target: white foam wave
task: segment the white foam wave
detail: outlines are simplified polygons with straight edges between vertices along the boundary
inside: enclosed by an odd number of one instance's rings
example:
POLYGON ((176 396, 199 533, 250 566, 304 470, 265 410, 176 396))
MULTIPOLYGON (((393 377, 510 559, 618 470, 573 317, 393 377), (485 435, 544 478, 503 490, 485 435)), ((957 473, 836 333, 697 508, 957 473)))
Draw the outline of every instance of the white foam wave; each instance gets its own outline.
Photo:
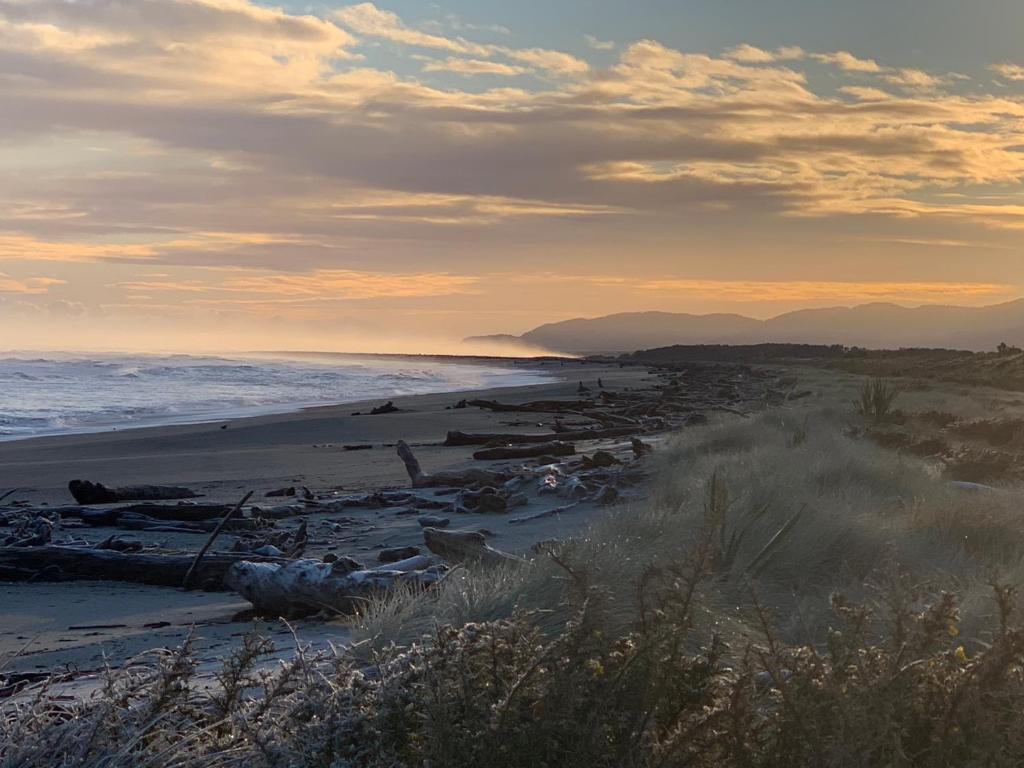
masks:
POLYGON ((175 355, 16 355, 0 356, 0 439, 15 439, 40 435, 200 421, 293 410, 301 407, 436 392, 451 392, 496 386, 509 386, 550 380, 545 372, 513 366, 387 358, 355 358, 336 355, 240 358, 175 355))

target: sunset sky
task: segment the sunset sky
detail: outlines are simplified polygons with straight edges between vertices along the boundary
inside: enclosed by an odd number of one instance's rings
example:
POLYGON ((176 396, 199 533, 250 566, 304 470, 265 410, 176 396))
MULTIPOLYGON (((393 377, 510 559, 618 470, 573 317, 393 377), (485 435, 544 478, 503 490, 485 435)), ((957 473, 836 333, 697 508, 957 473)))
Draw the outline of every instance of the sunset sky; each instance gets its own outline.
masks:
POLYGON ((299 348, 426 351, 471 334, 524 331, 545 321, 631 310, 734 311, 763 318, 793 308, 870 302, 992 304, 1024 295, 1024 2, 1010 0, 640 0, 624 3, 555 0, 260 4, 237 0, 0 0, 0 348, 299 348))

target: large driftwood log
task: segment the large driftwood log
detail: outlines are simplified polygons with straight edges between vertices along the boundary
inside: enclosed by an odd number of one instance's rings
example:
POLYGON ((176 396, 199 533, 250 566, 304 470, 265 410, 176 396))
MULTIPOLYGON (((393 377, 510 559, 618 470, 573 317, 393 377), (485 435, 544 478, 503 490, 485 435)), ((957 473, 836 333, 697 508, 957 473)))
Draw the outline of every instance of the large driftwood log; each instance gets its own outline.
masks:
MULTIPOLYGON (((159 586, 179 587, 194 559, 193 555, 180 555, 125 553, 110 550, 50 545, 27 548, 0 548, 0 577, 8 568, 29 573, 42 581, 80 579, 115 580, 159 586)), ((261 558, 250 555, 215 553, 207 555, 193 574, 194 583, 210 588, 223 588, 224 576, 232 565, 243 560, 256 560, 279 563, 279 558, 261 558)))
MULTIPOLYGON (((113 522, 103 524, 125 530, 134 530, 158 532, 174 532, 198 534, 209 533, 215 528, 218 522, 214 520, 204 520, 191 522, 179 521, 164 521, 147 516, 129 512, 121 512, 113 522)), ((233 532, 254 531, 267 525, 263 521, 233 516, 226 525, 226 529, 233 532)))
POLYGON ((373 596, 392 590, 401 585, 424 588, 434 584, 443 576, 445 569, 437 557, 419 555, 406 560, 367 570, 353 568, 358 565, 346 558, 330 563, 313 560, 300 560, 282 564, 243 562, 234 564, 227 573, 226 584, 250 601, 259 613, 283 616, 301 615, 326 610, 342 613, 352 613, 373 596))
POLYGON ((574 444, 557 441, 553 441, 534 445, 518 447, 495 447, 478 451, 473 454, 473 458, 477 460, 493 460, 531 458, 541 456, 574 456, 576 452, 574 444))
POLYGON ((194 498, 200 495, 190 489, 182 487, 151 485, 116 487, 111 488, 99 483, 75 479, 68 483, 69 490, 77 503, 86 505, 115 503, 125 501, 165 500, 194 498))
POLYGON ((397 453, 404 463, 414 488, 435 487, 498 486, 511 478, 509 474, 495 471, 472 468, 461 470, 445 470, 430 474, 424 472, 412 451, 404 441, 398 441, 397 446, 397 453))
POLYGON ((565 401, 536 401, 520 404, 504 404, 491 400, 476 399, 468 401, 467 405, 498 412, 563 412, 567 411, 573 412, 592 407, 595 403, 591 400, 565 401))
POLYGON ((445 530, 428 527, 423 529, 425 544, 430 551, 449 562, 456 563, 480 563, 486 565, 498 565, 521 564, 528 562, 520 557, 491 548, 486 542, 484 535, 476 531, 454 530, 445 530))
MULTIPOLYGON (((100 510, 90 509, 82 509, 76 514, 62 513, 62 517, 77 517, 89 525, 116 525, 122 517, 142 516, 152 521, 197 523, 221 518, 233 508, 229 505, 211 504, 182 504, 170 505, 148 504, 137 504, 100 510)), ((232 516, 241 520, 241 512, 232 516)))
POLYGON ((548 442, 554 439, 565 441, 572 441, 601 439, 634 435, 639 431, 637 427, 617 427, 613 428, 575 431, 569 432, 541 434, 487 433, 467 433, 459 431, 448 431, 444 446, 466 446, 496 444, 525 444, 543 442, 548 442))

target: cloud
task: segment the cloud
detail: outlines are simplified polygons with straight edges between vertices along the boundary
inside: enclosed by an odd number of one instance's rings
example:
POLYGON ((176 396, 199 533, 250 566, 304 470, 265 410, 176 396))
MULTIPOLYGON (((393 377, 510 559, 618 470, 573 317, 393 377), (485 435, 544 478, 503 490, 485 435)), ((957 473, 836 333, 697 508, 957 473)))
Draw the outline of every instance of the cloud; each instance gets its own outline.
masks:
POLYGON ((372 3, 367 2, 342 8, 332 13, 334 18, 357 34, 384 39, 401 44, 424 48, 444 50, 459 54, 488 57, 492 49, 488 46, 480 45, 460 39, 455 39, 424 32, 407 27, 395 13, 382 10, 372 3))
POLYGON ((531 70, 523 67, 486 60, 449 57, 444 60, 432 60, 423 65, 423 72, 450 72, 467 76, 486 74, 511 77, 529 74, 531 70))
POLYGON ((243 274, 221 273, 221 281, 199 281, 147 280, 123 282, 116 286, 132 293, 158 294, 218 294, 215 299, 181 299, 184 303, 214 304, 221 302, 258 305, 389 298, 416 298, 442 296, 467 292, 479 282, 477 277, 434 273, 391 274, 332 269, 322 269, 300 274, 247 272, 243 274))
POLYGON ((882 71, 882 67, 873 59, 861 59, 846 51, 838 51, 836 52, 811 54, 811 58, 823 63, 834 65, 845 72, 858 73, 878 73, 882 71))
POLYGON ((526 285, 541 283, 570 284, 578 286, 588 285, 640 296, 640 306, 650 306, 651 302, 698 300, 714 300, 732 303, 780 303, 792 305, 835 303, 895 302, 930 303, 956 301, 973 303, 998 301, 1019 295, 1021 286, 1003 282, 966 281, 820 280, 748 280, 693 278, 655 278, 615 275, 546 273, 533 275, 505 275, 502 279, 526 285))
POLYGON ((616 42, 602 40, 590 34, 584 34, 584 40, 590 49, 601 51, 605 51, 614 50, 616 46, 616 42))
POLYGON ((480 59, 500 56, 560 75, 572 75, 586 72, 589 68, 587 63, 567 53, 538 48, 521 49, 504 46, 473 43, 461 38, 452 38, 408 28, 394 12, 381 10, 372 3, 363 3, 336 10, 332 16, 348 28, 361 35, 384 39, 403 45, 448 51, 480 59))
POLYGON ((6 90, 30 93, 44 85, 51 89, 51 98, 71 105, 88 93, 121 92, 125 99, 154 101, 241 98, 295 91, 314 84, 335 62, 357 58, 346 48, 355 42, 353 37, 335 24, 310 16, 300 16, 257 6, 242 0, 152 0, 128 6, 108 0, 84 0, 72 3, 59 0, 0 0, 0 66, 4 68, 6 90))
POLYGON ((69 262, 92 262, 120 258, 146 259, 153 255, 153 249, 148 245, 129 245, 109 243, 99 244, 75 241, 65 242, 41 239, 28 235, 0 233, 0 261, 46 261, 69 262))
POLYGON ((892 94, 878 88, 861 86, 842 86, 838 90, 861 101, 884 101, 893 98, 892 94))
POLYGON ((585 61, 566 53, 539 48, 521 49, 502 48, 501 52, 509 58, 553 73, 565 75, 575 75, 584 73, 589 70, 589 65, 585 61))
POLYGON ((1024 81, 1024 66, 1008 62, 1003 62, 992 65, 990 69, 1006 80, 1017 81, 1024 81))
POLYGON ((802 48, 795 46, 780 47, 771 52, 745 43, 729 48, 724 54, 725 58, 731 59, 746 64, 765 64, 783 61, 793 61, 806 58, 807 54, 802 48))
POLYGON ((52 286, 66 284, 64 280, 46 277, 33 277, 22 279, 16 279, 0 271, 0 293, 31 294, 46 294, 52 286))
POLYGON ((725 301, 748 302, 792 302, 796 303, 845 301, 858 302, 890 301, 931 302, 985 298, 993 300, 1017 295, 1018 287, 1006 284, 976 282, 800 281, 742 281, 669 279, 632 282, 631 287, 642 291, 663 292, 692 296, 715 297, 725 301))
POLYGON ((904 68, 883 76, 886 81, 907 90, 916 91, 930 91, 949 81, 947 77, 936 76, 919 69, 904 68))

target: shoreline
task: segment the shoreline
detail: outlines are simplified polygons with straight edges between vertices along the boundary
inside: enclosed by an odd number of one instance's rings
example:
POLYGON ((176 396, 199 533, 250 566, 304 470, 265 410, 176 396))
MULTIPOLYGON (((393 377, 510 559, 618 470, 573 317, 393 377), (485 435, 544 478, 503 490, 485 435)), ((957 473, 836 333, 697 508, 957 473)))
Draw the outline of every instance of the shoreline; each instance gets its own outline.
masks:
MULTIPOLYGON (((304 485, 326 494, 409 488, 409 477, 393 445, 406 439, 427 471, 470 465, 474 447, 442 446, 447 431, 534 433, 550 415, 451 408, 463 393, 437 393, 393 398, 401 412, 353 417, 351 411, 380 404, 380 400, 309 408, 299 412, 234 419, 222 430, 218 423, 163 426, 113 432, 46 436, 0 443, 0 489, 22 488, 13 498, 41 508, 71 504, 67 481, 79 477, 113 485, 150 484, 186 485, 204 495, 203 502, 235 503, 247 490, 255 490, 254 503, 267 504, 266 492, 282 487, 304 485), (373 445, 369 450, 345 451, 348 443, 373 445)), ((193 632, 203 662, 211 666, 237 643, 237 638, 253 628, 288 644, 293 629, 279 621, 238 617, 250 605, 238 595, 221 592, 208 593, 106 581, 77 580, 63 583, 0 582, 0 660, 9 655, 8 670, 20 672, 68 669, 95 670, 110 662, 116 665, 154 648, 173 648, 193 632)), ((413 517, 397 515, 394 510, 354 509, 340 515, 318 514, 307 517, 313 534, 307 556, 318 557, 330 552, 371 563, 381 547, 423 546, 422 528, 413 517)), ((508 525, 511 516, 482 513, 459 514, 452 527, 488 531, 496 546, 513 553, 525 553, 539 540, 570 536, 608 512, 585 503, 568 514, 539 519, 527 525, 508 525)), ((646 386, 647 368, 588 364, 549 383, 471 390, 476 397, 509 401, 574 398, 580 377, 592 385, 599 376, 616 389, 646 386)), ((291 622, 301 639, 318 647, 345 642, 349 632, 345 621, 313 619, 291 622)), ((121 530, 128 538, 173 550, 192 551, 206 536, 121 530)), ((66 525, 63 535, 97 541, 117 530, 66 525)), ((97 679, 87 674, 83 680, 86 691, 97 679)), ((624 441, 598 441, 590 450, 624 441)), ((280 523, 283 530, 298 523, 294 518, 280 523)), ((231 537, 225 536, 217 547, 229 546, 231 537)), ((565 503, 552 497, 549 506, 565 503)))
POLYGON ((481 387, 474 382, 450 388, 439 382, 437 390, 429 386, 423 391, 411 393, 396 392, 376 394, 373 399, 344 395, 334 399, 282 402, 263 405, 246 405, 179 414, 156 415, 139 419, 42 431, 29 434, 0 434, 0 444, 56 437, 128 432, 146 429, 230 422, 253 418, 294 414, 313 409, 357 406, 371 401, 437 395, 468 393, 491 389, 551 384, 560 379, 559 370, 569 363, 586 366, 590 363, 568 358, 496 358, 480 356, 359 354, 354 353, 276 352, 266 353, 246 352, 234 357, 204 356, 189 356, 199 359, 206 357, 218 359, 297 361, 327 358, 372 359, 429 362, 454 366, 477 366, 507 370, 509 380, 519 376, 533 378, 537 381, 514 381, 500 382, 495 386, 481 387))
MULTIPOLYGON (((361 486, 402 482, 401 465, 355 459, 358 452, 343 452, 343 443, 393 443, 401 438, 413 444, 440 442, 448 428, 472 430, 494 427, 495 415, 473 409, 447 410, 463 396, 524 399, 572 397, 578 379, 614 375, 618 367, 600 363, 581 362, 564 371, 559 360, 540 365, 551 376, 548 382, 393 396, 305 406, 292 410, 170 424, 41 435, 0 441, 0 489, 28 488, 30 500, 50 504, 70 503, 66 483, 72 479, 89 479, 111 484, 148 484, 196 485, 207 496, 216 498, 246 480, 258 488, 273 482, 290 486, 298 477, 325 487, 336 485, 344 468, 369 463, 374 471, 361 486), (394 414, 351 416, 355 412, 378 406, 390 398, 402 411, 394 414)), ((626 379, 646 375, 645 368, 620 371, 626 379)), ((451 448, 437 453, 452 457, 451 448)))

